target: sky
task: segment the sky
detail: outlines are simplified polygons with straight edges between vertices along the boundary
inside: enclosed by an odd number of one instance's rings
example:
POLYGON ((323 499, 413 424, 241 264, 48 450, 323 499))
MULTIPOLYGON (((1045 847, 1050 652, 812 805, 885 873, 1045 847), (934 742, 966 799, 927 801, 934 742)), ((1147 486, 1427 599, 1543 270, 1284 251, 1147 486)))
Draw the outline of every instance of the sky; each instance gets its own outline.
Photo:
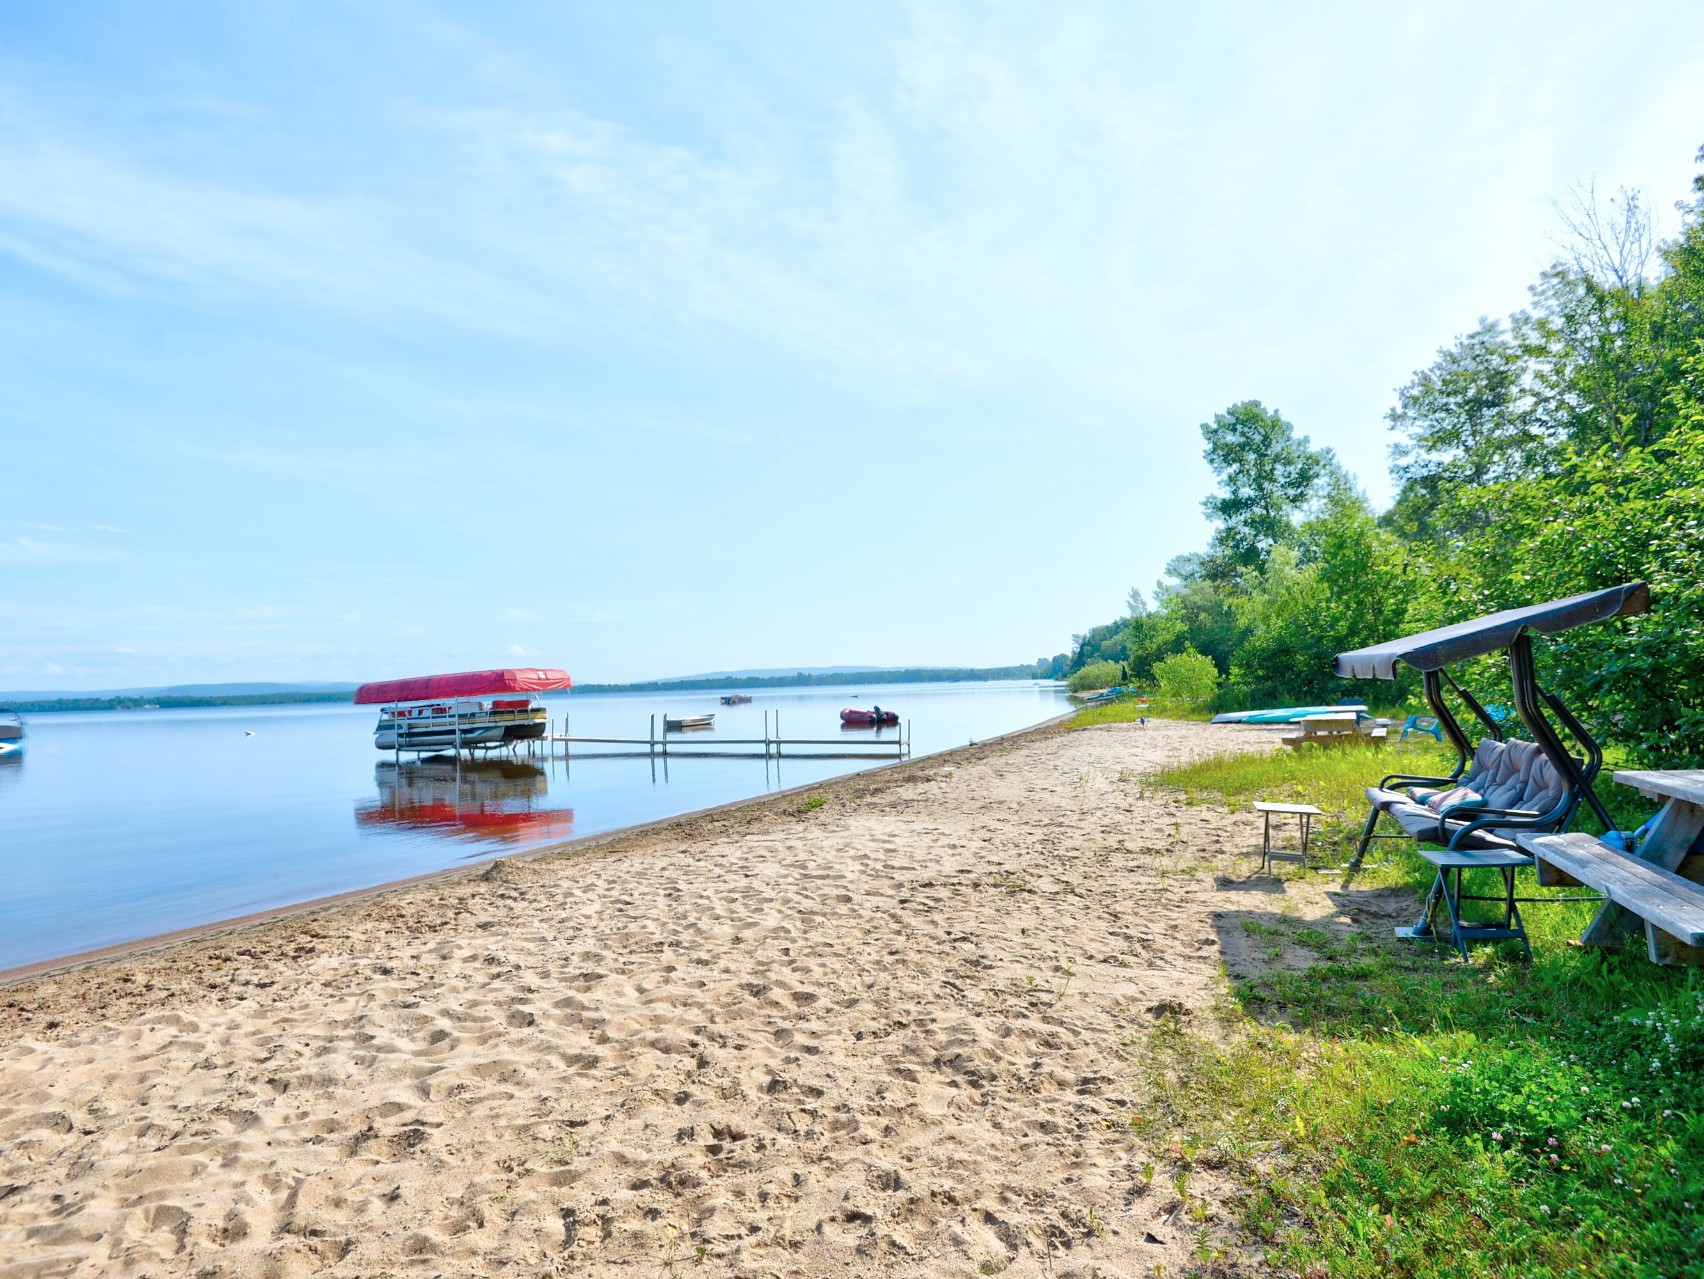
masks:
POLYGON ((1672 233, 1704 140, 1704 4, 1666 4, 743 4, 119 3, 0 0, 0 690, 87 689, 243 680, 355 680, 503 665, 552 665, 595 683, 732 668, 1014 664, 1059 652, 1208 537, 1200 424, 1233 403, 1257 398, 1342 458, 1376 506, 1390 501, 1385 416, 1399 387, 1480 317, 1517 310, 1564 235, 1554 205, 1579 183, 1640 190, 1672 233))

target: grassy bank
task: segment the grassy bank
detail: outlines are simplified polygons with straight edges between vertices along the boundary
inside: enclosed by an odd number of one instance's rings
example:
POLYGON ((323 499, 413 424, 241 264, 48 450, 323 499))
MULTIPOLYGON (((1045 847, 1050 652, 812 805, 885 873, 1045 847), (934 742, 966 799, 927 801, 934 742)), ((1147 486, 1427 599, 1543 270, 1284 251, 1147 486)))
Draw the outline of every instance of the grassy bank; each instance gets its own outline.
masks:
MULTIPOLYGON (((1643 955, 1584 952, 1569 945, 1594 912, 1590 905, 1534 904, 1524 909, 1535 955, 1529 966, 1515 944, 1477 948, 1465 965, 1448 949, 1394 939, 1384 916, 1376 926, 1328 931, 1274 911, 1240 925, 1274 960, 1257 978, 1234 983, 1224 1015, 1229 1034, 1210 1036, 1164 1024, 1145 1046, 1152 1100, 1147 1121, 1173 1148, 1180 1178, 1199 1165, 1223 1169, 1239 1183, 1241 1224, 1281 1269, 1303 1276, 1704 1276, 1704 984, 1696 970, 1656 968, 1643 955)), ((1429 771, 1426 752, 1389 748, 1220 758, 1172 769, 1157 778, 1197 802, 1243 807, 1256 798, 1314 803, 1326 812, 1323 847, 1344 861, 1366 813, 1361 787, 1390 771, 1429 771)), ((1344 914, 1361 916, 1368 895, 1398 889, 1421 897, 1433 872, 1402 840, 1374 844, 1375 870, 1345 875, 1332 889, 1344 914)), ((1620 786, 1604 785, 1605 796, 1642 818, 1641 804, 1620 786)), ((1526 875, 1523 895, 1543 895, 1526 875)))

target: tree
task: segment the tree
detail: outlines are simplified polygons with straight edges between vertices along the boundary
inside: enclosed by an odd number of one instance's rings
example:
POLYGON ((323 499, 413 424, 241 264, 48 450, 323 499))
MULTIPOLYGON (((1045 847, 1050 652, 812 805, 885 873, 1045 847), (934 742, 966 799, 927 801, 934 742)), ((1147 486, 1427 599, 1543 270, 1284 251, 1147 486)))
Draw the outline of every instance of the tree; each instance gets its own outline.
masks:
POLYGON ((1206 443, 1205 458, 1219 480, 1220 490, 1203 500, 1203 511, 1218 525, 1209 551, 1205 575, 1217 581, 1234 581, 1247 572, 1260 572, 1273 548, 1292 537, 1296 515, 1307 506, 1320 479, 1334 459, 1329 450, 1314 450, 1282 416, 1251 400, 1231 406, 1200 427, 1206 443))
POLYGON ((1481 318, 1477 328, 1438 353, 1437 359, 1399 391, 1397 405, 1386 415, 1391 430, 1401 437, 1391 446, 1392 472, 1401 485, 1397 508, 1414 534, 1442 539, 1459 535, 1463 530, 1440 526, 1439 513, 1456 490, 1496 482, 1530 470, 1547 438, 1527 388, 1529 369, 1521 344, 1497 321, 1481 318))
POLYGON ((1186 643, 1186 628, 1182 618, 1169 611, 1145 612, 1132 616, 1128 624, 1127 660, 1131 682, 1141 685, 1152 681, 1157 661, 1180 650, 1186 643))

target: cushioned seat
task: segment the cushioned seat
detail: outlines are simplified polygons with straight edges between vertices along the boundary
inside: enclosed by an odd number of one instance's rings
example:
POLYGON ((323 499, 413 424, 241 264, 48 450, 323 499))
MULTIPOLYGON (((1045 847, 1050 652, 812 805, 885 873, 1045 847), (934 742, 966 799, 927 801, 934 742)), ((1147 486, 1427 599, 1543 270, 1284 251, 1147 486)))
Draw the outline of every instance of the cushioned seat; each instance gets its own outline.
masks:
POLYGON ((1458 778, 1386 778, 1386 785, 1365 788, 1371 810, 1361 845, 1363 853, 1380 815, 1389 817, 1422 846, 1419 852, 1439 869, 1420 921, 1398 933, 1415 938, 1436 936, 1434 920, 1440 904, 1448 909, 1452 940, 1465 957, 1469 943, 1503 939, 1527 941, 1514 894, 1514 873, 1532 861, 1514 842, 1520 831, 1556 830, 1565 824, 1573 809, 1567 785, 1537 743, 1488 739, 1481 741, 1468 768, 1458 778), (1462 876, 1467 870, 1498 870, 1504 889, 1498 897, 1477 897, 1463 893, 1462 876), (1503 905, 1503 920, 1494 924, 1475 924, 1461 918, 1460 903, 1473 900, 1494 901, 1503 905))

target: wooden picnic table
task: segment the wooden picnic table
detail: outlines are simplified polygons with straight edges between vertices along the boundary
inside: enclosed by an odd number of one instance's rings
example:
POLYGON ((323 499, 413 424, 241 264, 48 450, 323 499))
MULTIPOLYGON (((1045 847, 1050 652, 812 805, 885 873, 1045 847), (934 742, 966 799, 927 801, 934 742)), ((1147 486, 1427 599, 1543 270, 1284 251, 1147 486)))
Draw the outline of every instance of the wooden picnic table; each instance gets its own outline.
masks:
POLYGON ((1587 884, 1604 892, 1609 899, 1579 939, 1586 946, 1619 946, 1644 922, 1652 960, 1662 963, 1704 963, 1704 832, 1704 770, 1623 770, 1614 772, 1614 780, 1663 805, 1633 854, 1612 849, 1587 835, 1525 836, 1517 841, 1537 858, 1541 885, 1587 884))
POLYGON ((1704 884, 1704 770, 1620 770, 1613 773, 1615 782, 1637 789, 1646 798, 1662 802, 1663 806, 1639 847, 1637 856, 1694 882, 1704 884))
POLYGON ((1361 721, 1366 717, 1358 712, 1345 711, 1307 715, 1296 721, 1302 731, 1298 734, 1286 735, 1281 740, 1292 748, 1311 743, 1323 746, 1349 742, 1367 742, 1384 739, 1387 730, 1382 726, 1374 726, 1369 730, 1361 728, 1361 721))

